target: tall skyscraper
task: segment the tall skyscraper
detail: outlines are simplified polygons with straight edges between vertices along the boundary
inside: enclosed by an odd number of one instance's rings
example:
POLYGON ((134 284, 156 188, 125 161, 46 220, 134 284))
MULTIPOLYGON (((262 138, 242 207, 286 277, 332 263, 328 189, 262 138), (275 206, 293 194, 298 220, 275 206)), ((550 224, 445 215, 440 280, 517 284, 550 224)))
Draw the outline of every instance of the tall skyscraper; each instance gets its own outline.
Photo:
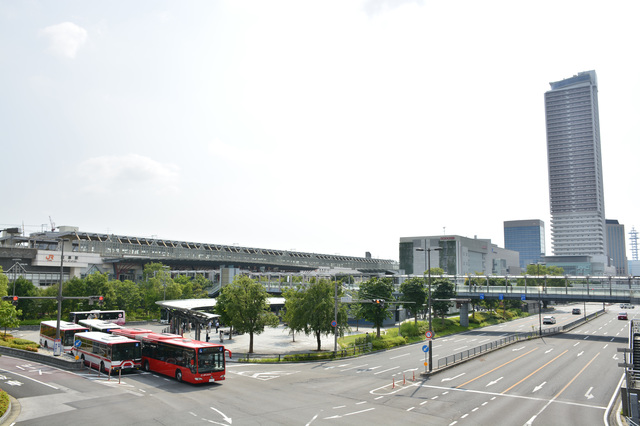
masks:
POLYGON ((504 245, 505 249, 516 251, 520 253, 520 267, 524 270, 526 270, 527 265, 539 263, 542 255, 545 255, 545 227, 543 221, 535 219, 536 220, 517 220, 504 222, 504 245))
POLYGON ((607 241, 608 255, 611 260, 612 266, 616 267, 616 276, 624 276, 628 275, 628 261, 626 256, 625 233, 624 224, 619 224, 619 220, 612 220, 606 219, 607 233, 607 241))
POLYGON ((545 93, 545 107, 551 222, 552 249, 555 256, 591 256, 593 260, 606 263, 607 249, 599 121, 597 77, 595 71, 585 71, 567 79, 550 83, 551 89, 545 93))

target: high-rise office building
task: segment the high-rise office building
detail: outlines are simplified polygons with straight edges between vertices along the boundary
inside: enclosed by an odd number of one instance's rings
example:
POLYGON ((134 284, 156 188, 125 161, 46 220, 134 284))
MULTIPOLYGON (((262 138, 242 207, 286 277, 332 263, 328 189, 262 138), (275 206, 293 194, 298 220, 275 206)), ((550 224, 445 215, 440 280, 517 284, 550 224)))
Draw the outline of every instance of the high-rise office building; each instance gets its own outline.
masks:
POLYGON ((611 264, 616 268, 616 276, 628 276, 628 261, 626 256, 625 233, 624 224, 619 224, 618 220, 610 220, 606 219, 607 235, 607 241, 608 255, 611 260, 611 264))
POLYGON ((592 260, 606 265, 607 251, 604 198, 598 104, 598 85, 595 71, 585 71, 567 79, 550 83, 551 89, 545 93, 545 107, 551 222, 552 249, 555 256, 590 256, 592 260))
POLYGON ((544 221, 537 220, 517 220, 504 222, 504 245, 505 249, 519 252, 520 256, 520 267, 524 270, 526 270, 527 265, 539 263, 541 259, 541 256, 545 254, 545 230, 544 221))

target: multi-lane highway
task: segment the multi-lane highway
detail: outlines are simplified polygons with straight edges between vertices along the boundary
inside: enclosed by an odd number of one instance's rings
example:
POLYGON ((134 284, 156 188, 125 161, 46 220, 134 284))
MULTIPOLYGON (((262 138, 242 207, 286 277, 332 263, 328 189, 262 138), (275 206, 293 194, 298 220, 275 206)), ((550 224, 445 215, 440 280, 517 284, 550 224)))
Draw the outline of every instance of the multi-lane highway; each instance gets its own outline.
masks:
MULTIPOLYGON (((4 356, 0 358, 0 385, 18 399, 22 409, 15 424, 34 425, 91 423, 98 424, 195 424, 248 425, 260 424, 313 425, 367 423, 374 424, 495 425, 604 424, 604 416, 622 376, 622 369, 616 365, 623 359, 617 348, 627 346, 629 321, 617 321, 618 307, 610 306, 605 314, 567 333, 518 343, 436 373, 426 378, 422 377, 424 357, 420 344, 354 358, 318 363, 288 364, 228 364, 227 380, 218 385, 194 386, 177 382, 171 378, 145 373, 127 374, 120 383, 90 371, 75 374, 4 356)), ((513 332, 538 329, 538 316, 434 340, 434 360, 513 332)), ((557 325, 577 319, 569 306, 556 309, 557 325)), ((586 305, 589 312, 600 309, 603 305, 586 305)), ((634 310, 628 310, 630 320, 636 316, 634 310)))

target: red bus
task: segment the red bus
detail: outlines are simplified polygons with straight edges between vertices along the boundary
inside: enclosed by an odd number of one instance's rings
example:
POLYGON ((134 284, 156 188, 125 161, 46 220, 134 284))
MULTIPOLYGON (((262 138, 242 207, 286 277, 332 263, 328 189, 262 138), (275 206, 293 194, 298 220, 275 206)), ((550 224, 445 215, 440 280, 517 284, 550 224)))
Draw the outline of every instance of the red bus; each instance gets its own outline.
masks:
POLYGON ((151 371, 176 378, 177 380, 192 383, 202 383, 220 381, 225 379, 226 366, 225 361, 225 351, 231 356, 231 352, 222 345, 185 338, 175 335, 150 333, 142 337, 142 366, 145 371, 151 371))
POLYGON ((128 338, 140 341, 142 341, 145 336, 151 334, 157 335, 165 337, 178 338, 182 338, 182 336, 176 334, 162 333, 154 333, 152 330, 139 328, 124 328, 112 330, 112 334, 128 337, 128 338))
POLYGON ((72 354, 80 358, 84 364, 97 369, 104 373, 108 373, 113 369, 126 371, 127 370, 140 369, 141 365, 141 342, 124 337, 101 332, 84 332, 75 335, 75 344, 72 350, 72 354))

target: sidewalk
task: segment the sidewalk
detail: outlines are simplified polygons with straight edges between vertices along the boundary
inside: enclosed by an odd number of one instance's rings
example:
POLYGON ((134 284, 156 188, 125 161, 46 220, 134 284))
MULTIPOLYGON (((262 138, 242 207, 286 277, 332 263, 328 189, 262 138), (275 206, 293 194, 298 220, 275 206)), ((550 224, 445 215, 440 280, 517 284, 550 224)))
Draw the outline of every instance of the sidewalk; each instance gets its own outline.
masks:
MULTIPOLYGON (((275 328, 266 327, 263 333, 259 334, 254 334, 253 341, 253 353, 260 354, 287 354, 314 351, 316 351, 318 346, 314 335, 307 336, 303 333, 295 333, 295 337, 291 334, 291 330, 286 329, 282 324, 275 328)), ((224 341, 220 342, 219 334, 215 334, 215 328, 210 335, 210 342, 214 343, 221 343, 233 353, 247 353, 249 350, 249 334, 238 335, 234 335, 233 339, 229 339, 227 334, 224 335, 224 341)), ((321 350, 326 351, 334 351, 334 335, 323 335, 321 337, 321 350)), ((356 334, 375 333, 375 328, 360 326, 357 332, 354 327, 350 334, 356 334)), ((195 339, 195 332, 191 331, 188 336, 195 339)), ((205 333, 201 332, 201 340, 205 340, 205 333)), ((224 328, 225 333, 228 332, 228 328, 224 328)))

